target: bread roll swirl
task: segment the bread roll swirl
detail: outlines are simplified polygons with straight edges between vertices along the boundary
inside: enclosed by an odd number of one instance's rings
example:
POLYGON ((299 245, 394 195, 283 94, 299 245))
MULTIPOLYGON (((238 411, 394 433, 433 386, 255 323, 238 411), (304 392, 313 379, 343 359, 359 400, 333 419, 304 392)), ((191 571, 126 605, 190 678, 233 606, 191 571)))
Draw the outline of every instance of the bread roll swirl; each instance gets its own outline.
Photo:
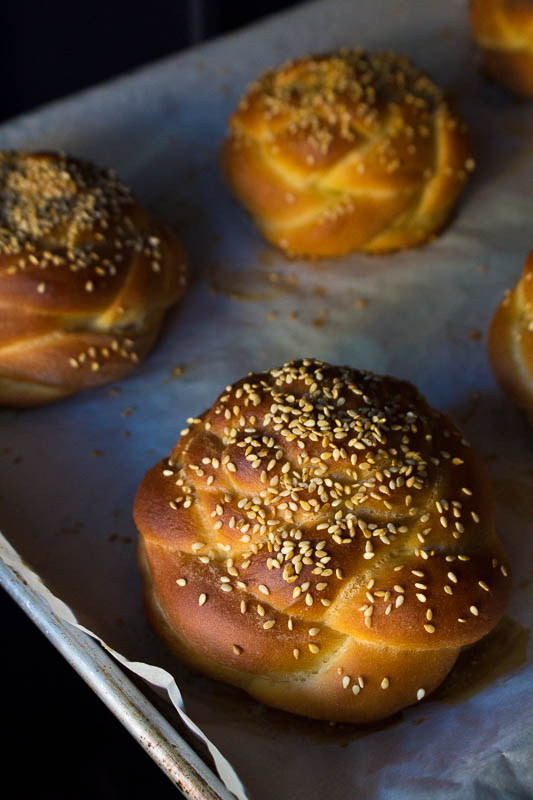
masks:
POLYGON ((533 97, 533 0, 470 0, 470 15, 473 37, 483 53, 485 67, 492 78, 517 94, 527 97, 533 97))
POLYGON ((391 52, 373 54, 343 50, 333 54, 303 58, 270 71, 252 84, 230 120, 230 131, 222 152, 223 168, 233 192, 253 216, 263 235, 288 253, 307 256, 337 256, 354 250, 376 253, 411 247, 425 241, 445 223, 473 165, 465 125, 451 112, 438 86, 404 58, 391 52))
POLYGON ((186 265, 183 250, 170 230, 153 222, 114 173, 84 161, 52 153, 0 152, 0 405, 35 405, 124 377, 147 352, 158 333, 164 311, 182 295, 186 282, 186 265))
POLYGON ((267 372, 248 376, 225 390, 208 412, 191 420, 168 457, 147 472, 136 496, 134 518, 141 535, 139 551, 148 615, 155 629, 182 659, 215 678, 240 686, 263 702, 309 717, 362 723, 387 716, 429 694, 452 668, 461 647, 482 638, 499 620, 509 593, 509 568, 494 530, 490 490, 479 458, 446 416, 431 409, 414 387, 396 379, 304 359, 267 372))
POLYGON ((491 365, 495 376, 504 391, 521 407, 527 412, 533 424, 533 250, 526 260, 521 278, 513 289, 507 291, 491 322, 488 339, 488 352, 491 365))

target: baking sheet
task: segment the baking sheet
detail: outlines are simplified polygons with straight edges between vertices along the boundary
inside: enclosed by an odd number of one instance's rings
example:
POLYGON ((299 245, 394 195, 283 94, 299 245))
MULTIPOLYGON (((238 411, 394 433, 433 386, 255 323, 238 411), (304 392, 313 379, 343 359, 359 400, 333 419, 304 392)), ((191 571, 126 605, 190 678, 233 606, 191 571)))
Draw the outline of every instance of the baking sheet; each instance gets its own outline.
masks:
POLYGON ((486 361, 484 335, 494 309, 505 288, 515 281, 533 241, 533 104, 518 103, 479 77, 477 56, 469 41, 465 2, 413 0, 322 0, 43 110, 0 128, 0 147, 59 148, 114 166, 149 208, 178 230, 193 263, 194 285, 170 316, 156 351, 116 392, 106 387, 41 410, 0 412, 2 488, 0 527, 16 549, 86 626, 128 659, 158 665, 176 677, 189 715, 232 763, 252 799, 321 797, 412 798, 532 797, 533 655, 527 633, 533 621, 530 583, 533 571, 533 437, 522 416, 496 388, 486 361), (192 674, 169 656, 145 625, 142 613, 130 506, 144 471, 172 448, 186 417, 206 409, 224 386, 250 370, 260 370, 303 355, 394 374, 414 381, 434 405, 449 412, 484 458, 495 485, 498 527, 514 567, 514 589, 507 619, 488 643, 466 655, 442 692, 384 724, 365 730, 307 722, 260 706, 237 691, 192 674), (262 70, 291 56, 346 44, 393 48, 404 52, 448 89, 471 126, 478 167, 452 225, 431 246, 384 257, 353 256, 317 264, 286 260, 262 241, 248 218, 227 193, 219 174, 217 156, 227 117, 247 83, 262 70))

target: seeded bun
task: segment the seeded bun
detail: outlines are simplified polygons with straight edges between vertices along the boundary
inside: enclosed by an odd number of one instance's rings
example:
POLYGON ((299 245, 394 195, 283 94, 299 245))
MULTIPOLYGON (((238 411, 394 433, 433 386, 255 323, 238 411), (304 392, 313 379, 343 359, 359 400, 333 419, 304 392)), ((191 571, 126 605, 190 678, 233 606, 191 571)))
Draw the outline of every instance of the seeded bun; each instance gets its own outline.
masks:
POLYGON ((181 659, 206 674, 242 688, 266 704, 309 717, 359 723, 383 718, 425 697, 439 685, 453 665, 461 648, 483 637, 500 619, 509 594, 508 564, 494 529, 490 489, 480 461, 448 417, 432 409, 411 384, 387 377, 304 359, 261 374, 251 375, 226 388, 210 410, 189 422, 171 453, 144 476, 135 501, 134 518, 140 532, 139 553, 147 614, 154 629, 181 659))
POLYGON ((533 0, 470 0, 470 19, 474 39, 483 52, 485 68, 491 77, 518 95, 533 98, 533 0))
POLYGON ((527 412, 533 425, 533 250, 526 260, 521 278, 513 289, 507 291, 493 318, 489 331, 488 342, 488 355, 495 376, 504 391, 521 407, 527 412))
POLYGON ((290 254, 314 257, 343 255, 351 251, 378 253, 413 247, 427 240, 445 223, 473 165, 464 124, 449 110, 438 87, 403 57, 390 52, 373 54, 343 50, 334 54, 303 58, 266 73, 250 87, 230 120, 229 135, 222 149, 222 166, 232 191, 253 216, 264 237, 290 254))
POLYGON ((49 153, 0 152, 0 405, 31 406, 55 400, 75 392, 121 379, 144 357, 157 336, 165 310, 182 295, 186 282, 185 256, 179 242, 170 230, 153 222, 114 173, 73 158, 49 153))

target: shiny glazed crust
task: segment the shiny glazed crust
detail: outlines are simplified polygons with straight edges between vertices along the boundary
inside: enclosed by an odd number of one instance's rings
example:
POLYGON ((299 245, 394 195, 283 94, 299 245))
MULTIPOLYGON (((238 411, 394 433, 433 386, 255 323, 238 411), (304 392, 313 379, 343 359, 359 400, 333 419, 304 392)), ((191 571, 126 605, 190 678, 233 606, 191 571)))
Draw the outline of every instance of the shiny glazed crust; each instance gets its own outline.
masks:
POLYGON ((431 409, 412 385, 395 379, 303 359, 265 373, 248 376, 225 390, 208 412, 191 420, 168 458, 154 466, 143 479, 135 501, 134 518, 140 533, 139 554, 147 612, 153 627, 180 658, 209 675, 242 688, 265 703, 305 716, 349 722, 366 722, 384 717, 418 700, 436 688, 453 665, 461 647, 482 638, 499 620, 509 593, 508 565, 494 530, 490 490, 480 461, 447 417, 431 409))
POLYGON ((521 278, 513 289, 507 291, 493 318, 489 331, 488 344, 488 355, 495 376, 504 391, 529 414, 530 418, 533 422, 533 250, 527 258, 521 278))
POLYGON ((304 58, 267 72, 251 86, 230 120, 229 135, 222 149, 222 167, 233 193, 251 213, 264 236, 289 254, 309 256, 337 256, 355 250, 376 253, 411 247, 427 240, 445 223, 473 165, 465 125, 451 113, 438 87, 405 59, 393 53, 366 54, 360 51, 342 51, 328 55, 304 58))
POLYGON ((533 97, 533 0, 470 0, 470 16, 473 35, 476 42, 483 52, 485 67, 492 78, 517 94, 527 97, 533 97))
POLYGON ((186 282, 186 261, 181 245, 170 230, 155 223, 114 175, 87 162, 55 154, 0 152, 0 405, 32 406, 123 378, 146 354, 157 336, 165 310, 182 295, 186 282))

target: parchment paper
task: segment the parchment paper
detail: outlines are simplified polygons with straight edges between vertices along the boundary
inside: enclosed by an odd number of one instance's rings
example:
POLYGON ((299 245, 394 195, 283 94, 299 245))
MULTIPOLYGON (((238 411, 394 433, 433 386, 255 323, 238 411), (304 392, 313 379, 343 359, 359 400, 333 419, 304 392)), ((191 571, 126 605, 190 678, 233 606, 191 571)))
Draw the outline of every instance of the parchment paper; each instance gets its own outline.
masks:
POLYGON ((533 573, 533 436, 521 414, 495 386, 485 356, 485 331, 504 289, 516 281, 533 238, 533 104, 517 102, 478 75, 478 57, 469 40, 465 3, 458 0, 322 0, 23 118, 0 128, 0 147, 59 148, 114 166, 148 207, 178 230, 193 263, 194 285, 170 316, 157 349, 114 393, 106 387, 39 410, 0 412, 1 528, 15 548, 82 623, 131 661, 158 665, 175 675, 189 715, 235 767, 251 800, 321 798, 519 798, 533 796, 533 653, 526 640, 533 618, 530 581, 533 573), (514 567, 513 594, 507 619, 488 643, 466 655, 443 690, 388 723, 366 730, 308 722, 263 707, 236 691, 192 674, 173 659, 148 629, 142 614, 131 509, 135 491, 145 470, 171 449, 186 418, 210 406, 222 387, 247 373, 305 355, 398 375, 416 383, 432 404, 450 413, 485 459, 495 486, 498 527, 514 567), (303 52, 323 51, 344 44, 403 51, 449 90, 472 129, 478 167, 452 224, 436 241, 423 248, 384 257, 354 256, 320 263, 290 262, 264 243, 243 211, 230 198, 219 175, 217 156, 228 115, 247 83, 265 68, 303 52))

